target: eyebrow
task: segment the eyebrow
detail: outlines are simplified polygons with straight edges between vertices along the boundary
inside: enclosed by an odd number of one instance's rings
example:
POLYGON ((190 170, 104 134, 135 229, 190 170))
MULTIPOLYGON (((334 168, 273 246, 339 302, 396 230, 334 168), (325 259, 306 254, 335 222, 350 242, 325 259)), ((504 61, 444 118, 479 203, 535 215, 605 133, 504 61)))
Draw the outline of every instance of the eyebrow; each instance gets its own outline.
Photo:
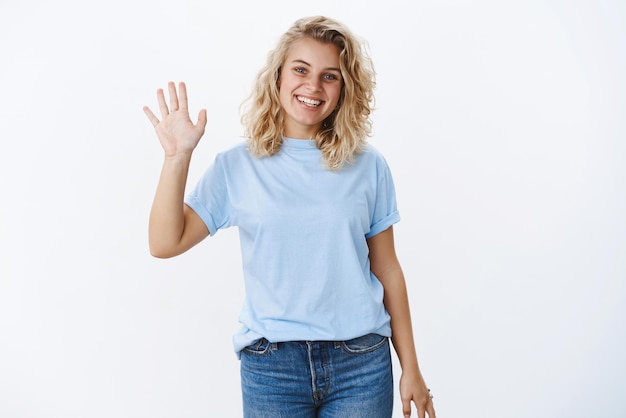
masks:
MULTIPOLYGON (((304 64, 310 67, 311 67, 311 64, 303 60, 299 59, 296 59, 291 62, 293 63, 299 63, 304 64)), ((329 67, 325 69, 328 71, 335 71, 340 73, 341 75, 341 71, 339 68, 333 67, 329 67)))

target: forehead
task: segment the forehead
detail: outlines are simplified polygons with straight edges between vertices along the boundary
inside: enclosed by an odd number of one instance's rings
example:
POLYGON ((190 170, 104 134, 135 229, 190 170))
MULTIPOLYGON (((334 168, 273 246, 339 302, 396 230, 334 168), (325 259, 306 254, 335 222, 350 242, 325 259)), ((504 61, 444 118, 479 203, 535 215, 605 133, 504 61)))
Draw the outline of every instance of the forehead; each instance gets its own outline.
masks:
POLYGON ((326 68, 330 67, 339 68, 340 59, 339 58, 340 52, 338 47, 333 44, 320 42, 311 38, 306 37, 293 42, 287 54, 285 61, 287 64, 293 61, 303 61, 313 67, 326 68))

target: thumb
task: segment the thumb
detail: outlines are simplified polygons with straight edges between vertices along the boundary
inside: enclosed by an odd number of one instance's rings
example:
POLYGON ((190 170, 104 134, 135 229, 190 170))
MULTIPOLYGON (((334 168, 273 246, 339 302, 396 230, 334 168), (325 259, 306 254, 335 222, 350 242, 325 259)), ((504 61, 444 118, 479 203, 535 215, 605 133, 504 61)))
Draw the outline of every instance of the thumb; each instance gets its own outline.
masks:
POLYGON ((207 113, 206 109, 202 109, 199 113, 198 116, 197 125, 203 128, 203 130, 206 125, 207 121, 207 113))
POLYGON ((199 134, 201 137, 204 133, 207 122, 207 111, 203 108, 199 113, 197 122, 194 127, 195 129, 199 134))

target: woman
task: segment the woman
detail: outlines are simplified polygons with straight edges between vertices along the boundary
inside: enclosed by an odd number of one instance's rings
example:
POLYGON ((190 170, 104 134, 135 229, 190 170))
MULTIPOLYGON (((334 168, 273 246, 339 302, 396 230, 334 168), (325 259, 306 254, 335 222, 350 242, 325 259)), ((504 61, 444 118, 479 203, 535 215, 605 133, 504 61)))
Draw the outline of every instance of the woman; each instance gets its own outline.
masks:
POLYGON ((392 177, 384 158, 365 141, 371 130, 370 114, 373 100, 374 70, 362 46, 344 25, 324 17, 300 19, 283 35, 259 76, 242 118, 248 141, 219 154, 191 193, 184 194, 191 154, 202 136, 207 122, 206 110, 200 111, 196 125, 189 119, 186 85, 169 83, 169 108, 162 90, 157 91, 161 120, 148 108, 144 108, 166 154, 150 217, 149 240, 151 253, 157 257, 171 257, 184 252, 209 235, 229 226, 239 227, 242 252, 246 297, 240 320, 242 328, 233 338, 236 353, 240 356, 244 417, 391 417, 393 405, 393 384, 388 336, 392 341, 402 367, 400 393, 405 416, 410 416, 413 401, 420 417, 435 417, 432 399, 418 367, 404 276, 394 250, 393 225, 399 220, 392 177))

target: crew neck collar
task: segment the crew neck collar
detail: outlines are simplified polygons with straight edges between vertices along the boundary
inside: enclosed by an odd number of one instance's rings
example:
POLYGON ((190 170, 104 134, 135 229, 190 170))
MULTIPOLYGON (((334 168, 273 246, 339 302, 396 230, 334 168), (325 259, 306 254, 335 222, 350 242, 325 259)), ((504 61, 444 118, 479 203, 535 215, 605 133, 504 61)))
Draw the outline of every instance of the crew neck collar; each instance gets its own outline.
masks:
POLYGON ((290 148, 307 149, 317 149, 316 141, 313 139, 298 139, 286 137, 283 137, 283 143, 290 148))

